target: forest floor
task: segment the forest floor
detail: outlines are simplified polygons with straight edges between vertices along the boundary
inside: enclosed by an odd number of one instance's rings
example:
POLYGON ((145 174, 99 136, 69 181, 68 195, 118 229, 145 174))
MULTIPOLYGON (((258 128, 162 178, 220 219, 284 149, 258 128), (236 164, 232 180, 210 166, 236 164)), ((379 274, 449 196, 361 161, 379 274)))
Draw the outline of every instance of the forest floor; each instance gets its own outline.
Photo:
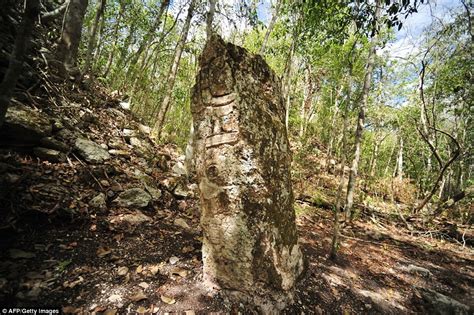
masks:
MULTIPOLYGON (((202 270, 198 201, 190 184, 176 174, 174 166, 180 161, 178 150, 174 145, 156 146, 150 141, 129 112, 120 108, 119 101, 104 92, 99 95, 77 90, 57 98, 58 105, 42 108, 52 117, 60 117, 70 132, 85 136, 99 144, 120 143, 112 159, 97 165, 89 164, 73 153, 64 162, 52 163, 34 158, 28 150, 1 149, 1 171, 13 183, 2 197, 2 225, 0 231, 0 306, 60 307, 65 313, 102 312, 107 314, 183 312, 187 314, 218 312, 246 312, 237 306, 228 304, 218 296, 212 296, 200 286, 202 270), (113 200, 128 188, 142 188, 159 193, 156 199, 141 208, 120 206, 113 200), (139 151, 124 134, 124 128, 135 131, 149 157, 139 151), (107 197, 102 208, 91 207, 90 200, 100 192, 107 197)), ((431 312, 439 306, 434 301, 444 300, 445 304, 461 303, 474 309, 474 249, 453 240, 430 236, 429 230, 413 233, 395 221, 387 220, 383 211, 365 212, 351 224, 341 228, 341 243, 337 259, 333 261, 328 258, 331 242, 333 215, 330 210, 297 199, 297 221, 301 243, 308 265, 296 288, 295 304, 284 310, 286 314, 338 314, 380 313, 389 314, 431 312)), ((323 187, 318 180, 311 189, 329 195, 335 187, 323 187)), ((334 175, 318 174, 322 177, 336 180, 334 175)), ((307 192, 297 190, 297 195, 307 192)))

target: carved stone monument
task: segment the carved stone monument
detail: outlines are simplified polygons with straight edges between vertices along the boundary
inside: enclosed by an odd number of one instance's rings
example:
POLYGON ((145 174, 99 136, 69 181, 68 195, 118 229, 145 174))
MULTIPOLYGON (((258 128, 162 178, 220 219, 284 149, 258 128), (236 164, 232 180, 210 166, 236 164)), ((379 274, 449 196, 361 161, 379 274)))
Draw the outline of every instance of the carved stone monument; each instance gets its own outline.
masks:
POLYGON ((200 58, 200 69, 193 92, 192 107, 194 126, 193 150, 201 204, 201 223, 203 231, 203 247, 204 281, 210 288, 218 290, 231 300, 254 306, 260 311, 270 312, 282 309, 292 300, 294 285, 303 268, 303 258, 299 246, 293 206, 293 196, 290 174, 291 155, 284 121, 285 111, 280 82, 274 73, 260 56, 251 54, 244 49, 224 41, 214 34, 207 43, 200 58))

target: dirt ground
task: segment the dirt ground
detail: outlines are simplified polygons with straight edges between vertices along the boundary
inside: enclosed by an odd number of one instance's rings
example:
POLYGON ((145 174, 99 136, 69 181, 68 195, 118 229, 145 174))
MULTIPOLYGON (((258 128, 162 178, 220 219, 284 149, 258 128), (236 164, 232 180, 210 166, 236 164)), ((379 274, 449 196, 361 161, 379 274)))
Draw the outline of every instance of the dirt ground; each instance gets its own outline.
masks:
MULTIPOLYGON (((199 231, 192 228, 197 222, 197 214, 184 216, 179 210, 158 210, 150 207, 141 212, 152 219, 136 227, 111 228, 110 215, 122 215, 126 213, 104 214, 60 224, 43 216, 33 218, 21 231, 2 233, 1 239, 0 288, 0 305, 19 306, 60 306, 65 312, 144 313, 183 313, 238 312, 240 307, 226 304, 220 297, 212 296, 200 288, 201 260, 199 231), (184 218, 191 228, 184 228, 174 224, 177 216, 184 218)), ((474 284, 473 248, 426 237, 414 237, 395 227, 378 225, 362 219, 342 229, 343 236, 338 258, 335 262, 328 259, 332 227, 332 214, 326 210, 306 206, 304 213, 298 216, 298 225, 303 249, 309 266, 297 286, 294 305, 287 308, 284 314, 378 314, 433 313, 424 293, 432 290, 453 298, 473 308, 474 284)))

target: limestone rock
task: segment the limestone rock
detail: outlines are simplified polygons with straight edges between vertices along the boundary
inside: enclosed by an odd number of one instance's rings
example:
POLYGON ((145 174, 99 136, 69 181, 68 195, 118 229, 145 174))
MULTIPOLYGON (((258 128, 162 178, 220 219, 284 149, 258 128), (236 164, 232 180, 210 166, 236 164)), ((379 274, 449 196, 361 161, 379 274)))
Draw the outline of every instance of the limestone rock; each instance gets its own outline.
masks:
POLYGON ((172 168, 172 170, 176 175, 180 176, 187 175, 187 171, 186 168, 183 163, 178 161, 172 168))
POLYGON ((250 54, 244 49, 225 42, 218 36, 212 36, 206 45, 200 58, 200 68, 192 98, 192 111, 194 127, 193 147, 197 179, 199 184, 201 207, 201 224, 203 231, 203 249, 204 281, 207 286, 220 288, 226 297, 237 302, 256 306, 260 313, 276 313, 292 301, 295 283, 303 268, 303 257, 299 247, 293 205, 293 194, 290 175, 291 154, 285 124, 285 109, 280 82, 275 74, 260 56, 250 54))
POLYGON ((453 314, 458 315, 463 315, 472 314, 469 306, 465 305, 458 301, 442 294, 438 292, 432 290, 421 288, 421 292, 423 299, 430 303, 430 314, 443 315, 453 314))
POLYGON ((43 160, 56 163, 65 161, 65 156, 59 151, 51 149, 41 147, 37 147, 33 149, 33 153, 39 158, 43 160))
POLYGON ((407 265, 409 266, 402 266, 401 265, 400 270, 405 271, 409 273, 415 274, 419 274, 425 277, 431 277, 432 275, 431 271, 423 267, 411 264, 407 265))
POLYGON ((70 150, 70 147, 66 144, 52 137, 45 137, 40 140, 40 143, 43 147, 55 150, 66 153, 67 152, 70 150))
POLYGON ((155 188, 149 185, 145 184, 145 188, 147 192, 151 195, 152 199, 152 200, 157 201, 161 199, 162 194, 161 190, 155 188))
POLYGON ((141 132, 146 135, 150 135, 151 131, 151 127, 141 124, 139 124, 138 128, 140 132, 141 132))
POLYGON ((134 188, 123 191, 114 201, 120 206, 127 207, 146 207, 152 199, 152 196, 141 188, 134 188))
POLYGON ((110 154, 105 150, 101 146, 94 142, 83 138, 77 138, 74 145, 75 149, 78 151, 79 155, 83 158, 88 162, 94 164, 101 163, 110 158, 110 154))
POLYGON ((0 143, 27 144, 37 144, 41 138, 51 135, 52 127, 49 117, 45 114, 34 110, 25 106, 12 106, 8 108, 3 126, 0 129, 0 143))
POLYGON ((97 209, 102 209, 106 208, 106 197, 104 193, 100 193, 97 195, 89 201, 89 206, 90 206, 97 209))

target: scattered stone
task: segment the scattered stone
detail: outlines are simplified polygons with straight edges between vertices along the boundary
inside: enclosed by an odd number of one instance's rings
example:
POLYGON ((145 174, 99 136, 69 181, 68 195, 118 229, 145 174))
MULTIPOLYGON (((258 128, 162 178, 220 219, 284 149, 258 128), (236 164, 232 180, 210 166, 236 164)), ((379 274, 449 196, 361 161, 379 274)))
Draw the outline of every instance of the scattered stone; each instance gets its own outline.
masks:
POLYGON ((146 135, 149 135, 151 132, 151 128, 148 126, 141 124, 139 124, 138 127, 139 131, 146 135))
POLYGON ((421 288, 420 287, 422 298, 430 304, 430 308, 431 314, 440 315, 450 315, 448 314, 463 315, 472 314, 470 307, 454 299, 435 291, 429 289, 421 288))
POLYGON ((104 193, 100 193, 97 195, 89 201, 89 206, 90 206, 97 209, 105 209, 106 207, 106 197, 104 193))
POLYGON ((431 277, 432 275, 431 271, 427 269, 416 265, 411 264, 407 266, 401 266, 399 269, 406 272, 414 274, 419 274, 425 277, 431 277))
POLYGON ((179 182, 178 182, 173 192, 173 193, 176 197, 185 198, 189 198, 193 197, 193 191, 185 184, 181 181, 179 182))
POLYGON ((176 218, 174 221, 174 225, 181 227, 185 229, 191 229, 191 228, 186 221, 182 218, 176 218))
POLYGON ((110 150, 107 151, 112 155, 117 156, 128 156, 130 155, 129 152, 125 150, 121 150, 112 149, 110 150))
POLYGON ((132 146, 140 148, 142 147, 142 142, 136 137, 131 137, 129 141, 132 146))
POLYGON ((146 207, 152 199, 152 196, 144 190, 140 188, 133 188, 125 191, 119 194, 118 198, 114 200, 119 206, 126 207, 146 207))
POLYGON ((119 104, 120 107, 125 110, 130 110, 130 104, 131 106, 130 102, 123 101, 122 100, 119 104))
POLYGON ((52 137, 45 137, 40 140, 40 143, 43 147, 59 151, 65 153, 67 153, 70 149, 70 147, 66 144, 52 137))
POLYGON ((35 254, 30 252, 26 252, 22 250, 18 249, 11 249, 10 248, 9 253, 10 258, 15 259, 28 259, 36 257, 36 255, 35 254))
POLYGON ((50 122, 50 118, 45 114, 22 105, 17 106, 10 106, 7 111, 4 123, 0 130, 0 144, 37 144, 41 138, 49 136, 52 131, 52 126, 50 122))
POLYGON ((77 138, 75 142, 74 146, 80 156, 90 163, 96 164, 104 162, 106 160, 110 159, 110 154, 105 150, 101 146, 94 142, 84 138, 77 138))
POLYGON ((175 265, 179 260, 179 258, 175 256, 171 256, 173 257, 170 257, 169 261, 171 265, 175 265))
POLYGON ((161 199, 162 194, 161 190, 155 188, 149 185, 145 184, 145 188, 147 192, 151 195, 153 201, 157 201, 161 199))
POLYGON ((128 140, 132 137, 137 137, 137 131, 132 129, 128 129, 124 128, 122 132, 123 136, 126 140, 128 140))
POLYGON ((172 168, 172 170, 176 175, 181 176, 185 176, 187 175, 187 171, 183 163, 181 162, 177 162, 172 168))
POLYGON ((65 161, 65 156, 59 151, 51 149, 40 147, 35 147, 37 148, 33 148, 33 152, 39 159, 55 163, 61 162, 65 161))

